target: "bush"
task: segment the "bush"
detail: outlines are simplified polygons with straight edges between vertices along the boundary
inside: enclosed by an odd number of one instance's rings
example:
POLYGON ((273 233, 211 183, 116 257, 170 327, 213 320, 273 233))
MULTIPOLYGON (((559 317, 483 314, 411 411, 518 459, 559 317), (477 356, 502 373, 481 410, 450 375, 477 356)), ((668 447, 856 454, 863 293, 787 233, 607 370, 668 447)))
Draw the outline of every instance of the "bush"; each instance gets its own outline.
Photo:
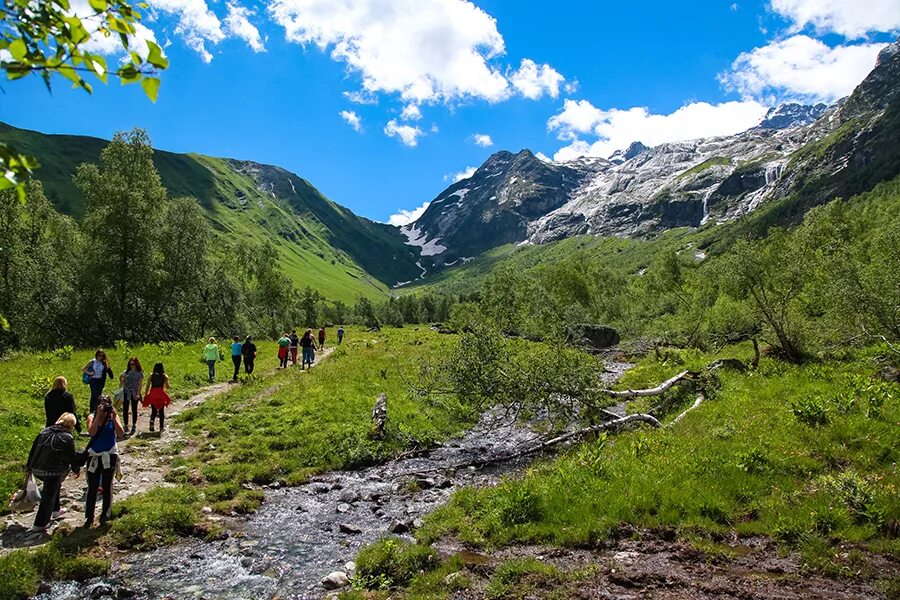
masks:
POLYGON ((818 396, 807 395, 798 400, 791 403, 792 411, 795 417, 799 422, 811 427, 815 427, 827 425, 829 421, 828 411, 824 402, 818 396))
POLYGON ((53 351, 53 356, 60 360, 67 361, 71 359, 74 351, 73 345, 65 345, 53 351))
POLYGON ((383 539, 360 550, 356 558, 358 576, 366 587, 375 588, 392 587, 405 584, 417 574, 435 568, 438 564, 437 553, 429 546, 411 543, 399 538, 392 537, 383 539))
POLYGON ((497 507, 498 513, 501 523, 505 526, 511 526, 540 521, 544 513, 540 496, 528 486, 520 483, 514 483, 501 487, 497 507))

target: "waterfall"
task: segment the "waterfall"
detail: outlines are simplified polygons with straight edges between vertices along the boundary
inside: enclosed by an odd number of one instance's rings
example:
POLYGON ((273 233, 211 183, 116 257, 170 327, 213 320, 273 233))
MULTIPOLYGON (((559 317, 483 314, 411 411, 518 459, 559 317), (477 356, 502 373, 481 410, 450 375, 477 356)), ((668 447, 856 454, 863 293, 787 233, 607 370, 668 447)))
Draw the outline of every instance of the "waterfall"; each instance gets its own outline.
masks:
POLYGON ((765 183, 767 186, 776 182, 782 175, 785 167, 784 163, 771 163, 767 165, 765 173, 765 183))
POLYGON ((700 223, 701 226, 705 224, 708 220, 709 216, 708 203, 709 198, 715 190, 715 187, 712 187, 705 193, 702 202, 702 217, 700 223))

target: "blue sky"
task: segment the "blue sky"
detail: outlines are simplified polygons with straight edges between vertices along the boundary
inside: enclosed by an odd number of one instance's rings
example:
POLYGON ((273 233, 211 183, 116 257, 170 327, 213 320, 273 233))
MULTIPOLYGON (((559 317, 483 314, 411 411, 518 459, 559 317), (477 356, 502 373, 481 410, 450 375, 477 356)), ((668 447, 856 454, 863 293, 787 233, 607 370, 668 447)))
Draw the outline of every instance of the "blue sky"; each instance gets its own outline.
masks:
MULTIPOLYGON (((172 66, 163 74, 159 100, 153 105, 136 86, 96 85, 93 95, 70 89, 59 79, 50 95, 37 78, 7 83, 0 99, 0 119, 20 127, 43 131, 109 137, 116 131, 138 126, 148 130, 157 148, 247 159, 280 165, 306 178, 332 199, 371 219, 398 223, 435 196, 460 173, 477 166, 494 151, 529 149, 560 161, 583 155, 605 156, 637 139, 649 144, 741 131, 757 122, 770 104, 788 100, 830 102, 848 93, 871 68, 878 52, 900 29, 900 1, 868 0, 863 12, 857 0, 780 0, 741 2, 646 0, 641 2, 496 0, 246 0, 155 0, 135 43, 151 37, 163 44, 172 66)), ((101 43, 94 49, 115 54, 115 44, 101 43)))

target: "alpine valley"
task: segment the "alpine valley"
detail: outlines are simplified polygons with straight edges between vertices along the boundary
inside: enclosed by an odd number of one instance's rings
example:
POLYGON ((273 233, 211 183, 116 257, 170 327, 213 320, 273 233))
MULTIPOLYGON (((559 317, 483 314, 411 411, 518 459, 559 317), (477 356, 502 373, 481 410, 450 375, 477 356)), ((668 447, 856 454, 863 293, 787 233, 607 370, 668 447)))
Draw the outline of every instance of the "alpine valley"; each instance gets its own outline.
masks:
MULTIPOLYGON (((735 135, 662 144, 651 148, 638 141, 606 158, 586 156, 566 163, 543 160, 527 149, 494 153, 471 175, 440 192, 416 221, 399 229, 360 217, 324 197, 309 181, 281 168, 249 161, 156 151, 155 162, 170 196, 194 196, 220 235, 235 240, 242 236, 275 242, 288 274, 300 285, 314 285, 329 299, 350 301, 360 295, 376 297, 413 282, 428 282, 430 274, 469 262, 490 250, 506 245, 542 245, 579 235, 649 238, 669 229, 710 227, 731 221, 778 201, 770 224, 794 223, 806 210, 834 198, 852 196, 900 173, 900 45, 900 40, 883 49, 873 70, 850 96, 829 106, 786 104, 773 108, 757 126, 735 135)), ((0 124, 0 140, 37 157, 43 166, 37 173, 57 210, 79 218, 84 204, 71 179, 79 162, 95 162, 106 142, 96 138, 42 134, 0 124)))

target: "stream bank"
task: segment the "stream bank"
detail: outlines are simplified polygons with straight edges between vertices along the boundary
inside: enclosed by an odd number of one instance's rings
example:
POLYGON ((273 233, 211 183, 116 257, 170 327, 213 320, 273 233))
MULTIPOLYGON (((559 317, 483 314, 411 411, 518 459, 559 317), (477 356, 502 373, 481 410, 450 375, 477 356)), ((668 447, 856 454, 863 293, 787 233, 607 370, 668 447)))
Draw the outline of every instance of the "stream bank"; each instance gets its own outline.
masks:
MULTIPOLYGON (((201 599, 275 598, 304 600, 323 596, 322 578, 352 560, 359 548, 389 534, 410 536, 422 517, 446 501, 459 487, 495 485, 502 476, 522 469, 530 458, 498 463, 482 468, 455 466, 508 454, 532 445, 537 436, 526 427, 486 415, 462 437, 417 455, 354 471, 328 473, 297 487, 281 488, 276 484, 266 489, 266 500, 257 512, 240 522, 228 538, 211 542, 192 540, 148 552, 129 554, 114 562, 110 576, 85 583, 59 582, 44 587, 39 600, 82 600, 90 598, 201 599)), ((616 381, 630 364, 609 362, 606 384, 616 381)))

